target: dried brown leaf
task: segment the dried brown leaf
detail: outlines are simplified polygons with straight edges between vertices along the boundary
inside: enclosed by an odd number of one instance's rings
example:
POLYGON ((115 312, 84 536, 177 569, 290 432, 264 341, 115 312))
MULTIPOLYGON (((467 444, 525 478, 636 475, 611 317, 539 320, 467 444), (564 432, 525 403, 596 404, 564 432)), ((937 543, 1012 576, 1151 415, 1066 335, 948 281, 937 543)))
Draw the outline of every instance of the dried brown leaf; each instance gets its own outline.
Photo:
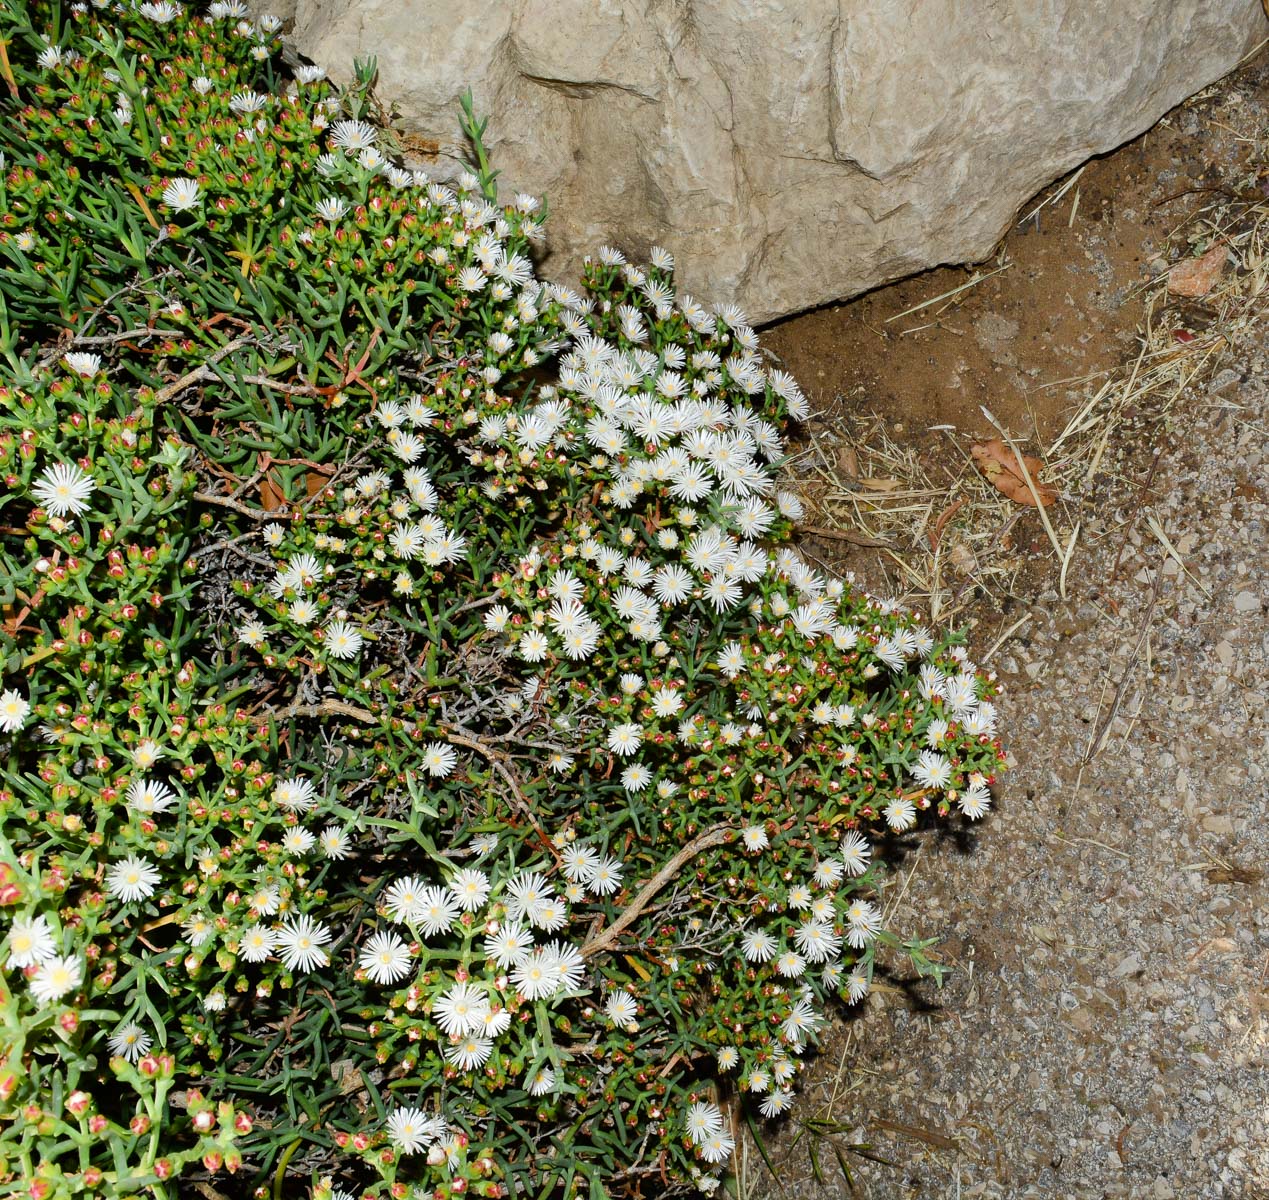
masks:
POLYGON ((266 475, 261 481, 260 487, 261 491, 261 507, 267 511, 275 511, 285 507, 285 496, 282 490, 270 475, 266 475))
POLYGON ((1175 295, 1194 298, 1206 296, 1215 285, 1228 259, 1228 249, 1223 241, 1219 241, 1201 256, 1183 260, 1173 265, 1168 271, 1167 290, 1175 295))
MULTIPOLYGON (((1000 439, 994 439, 989 442, 971 447, 971 453, 981 473, 1005 496, 1016 503, 1035 506, 1036 500, 1019 466, 1013 450, 1000 439)), ((1032 456, 1023 456, 1023 461, 1030 475, 1041 503, 1046 507, 1056 500, 1056 491, 1039 482, 1039 474, 1043 469, 1043 464, 1032 456)))

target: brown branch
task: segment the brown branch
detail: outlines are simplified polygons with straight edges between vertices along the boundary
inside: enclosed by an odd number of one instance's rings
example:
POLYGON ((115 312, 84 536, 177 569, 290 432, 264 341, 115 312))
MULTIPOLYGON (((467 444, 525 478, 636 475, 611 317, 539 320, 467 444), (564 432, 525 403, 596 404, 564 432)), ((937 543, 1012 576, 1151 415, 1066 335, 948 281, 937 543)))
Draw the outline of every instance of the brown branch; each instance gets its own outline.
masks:
POLYGON ((486 744, 476 739, 467 737, 447 728, 441 730, 449 742, 470 749, 484 758, 509 787, 514 804, 533 828, 543 846, 559 866, 562 860, 554 844, 535 817, 514 776, 505 763, 504 756, 486 744))
POLYGON ((693 858, 705 850, 724 844, 732 827, 723 824, 714 827, 694 839, 677 852, 641 890, 619 918, 608 928, 589 937, 580 950, 582 958, 589 958, 612 947, 620 937, 644 912, 661 889, 693 858))
POLYGON ((272 520, 278 518, 278 510, 264 510, 250 507, 232 499, 203 492, 195 492, 192 498, 200 502, 232 510, 255 520, 272 520))
POLYGON ((327 700, 318 704, 310 705, 293 705, 273 715, 277 719, 299 716, 310 717, 341 716, 370 724, 378 722, 381 718, 369 710, 335 700, 327 700))
POLYGON ((157 392, 155 396, 155 403, 165 403, 194 383, 219 377, 210 368, 222 359, 254 341, 252 337, 239 337, 227 343, 210 356, 207 361, 157 392))
POLYGON ((796 527, 798 532, 828 539, 844 541, 858 546, 884 548, 890 546, 889 542, 846 530, 827 527, 803 524, 796 527))
POLYGON ((244 377, 244 382, 282 392, 288 395, 318 396, 324 394, 311 384, 299 385, 282 383, 262 375, 244 377))

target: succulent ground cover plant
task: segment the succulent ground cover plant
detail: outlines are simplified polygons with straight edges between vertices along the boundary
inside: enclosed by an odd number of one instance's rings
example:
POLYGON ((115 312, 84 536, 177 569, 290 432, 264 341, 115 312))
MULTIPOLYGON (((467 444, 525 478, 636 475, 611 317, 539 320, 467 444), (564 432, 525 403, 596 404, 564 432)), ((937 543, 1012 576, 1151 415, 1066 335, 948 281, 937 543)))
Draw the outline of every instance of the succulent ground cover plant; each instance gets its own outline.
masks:
POLYGON ((280 73, 276 24, 221 1, 202 14, 172 3, 1 3, 0 392, 0 657, 0 962, 0 1194, 39 1197, 228 1194, 343 1196, 592 1195, 715 1189, 729 1164, 736 1111, 781 1115, 830 1004, 866 995, 879 947, 898 948, 927 970, 924 946, 881 927, 879 844, 930 815, 980 818, 1001 760, 989 678, 914 615, 810 569, 789 545, 800 505, 775 487, 785 421, 806 414, 796 382, 767 364, 742 314, 677 293, 667 252, 641 267, 601 249, 577 290, 538 279, 531 257, 544 217, 535 197, 501 201, 472 115, 475 168, 447 184, 398 165, 390 131, 371 122, 370 67, 339 90, 315 67, 280 73))

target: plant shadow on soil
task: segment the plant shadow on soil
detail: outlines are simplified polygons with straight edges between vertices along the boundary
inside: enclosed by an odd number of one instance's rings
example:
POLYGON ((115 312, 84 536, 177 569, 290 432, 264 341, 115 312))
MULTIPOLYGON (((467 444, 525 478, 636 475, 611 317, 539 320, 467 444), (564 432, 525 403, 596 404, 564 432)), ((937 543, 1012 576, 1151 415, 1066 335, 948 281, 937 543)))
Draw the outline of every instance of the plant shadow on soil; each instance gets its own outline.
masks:
MULTIPOLYGON (((941 426, 981 441, 997 436, 979 408, 984 405, 1033 453, 1061 432, 1073 410, 1137 352, 1148 284, 1162 276, 1197 214, 1246 174, 1254 147, 1236 132, 1249 96, 1261 103, 1269 92, 1269 51, 1257 58, 1173 111, 1138 139, 1095 160, 1024 205, 993 257, 977 268, 942 268, 779 323, 763 332, 763 342, 800 381, 813 405, 808 437, 793 455, 819 455, 828 475, 837 465, 822 450, 843 444, 861 419, 882 421, 889 439, 915 448, 927 476, 943 479, 965 467, 941 426)), ((904 1066, 904 1036, 893 1028, 877 1040, 876 1027, 956 1018, 958 1006, 974 1001, 980 977, 1016 960, 1016 914, 984 927, 944 926, 940 957, 953 969, 952 984, 941 992, 897 957, 877 973, 878 991, 828 1030, 803 1076, 804 1105, 790 1121, 762 1126, 762 1146, 744 1145, 731 1189, 746 1200, 856 1196, 868 1200, 960 1196, 959 1145, 931 1124, 924 1130, 896 1118, 914 1110, 887 1101, 887 1084, 904 1066), (873 1148, 825 1178, 808 1157, 807 1115, 833 1125, 846 1142, 873 1148)), ((1012 537, 1023 563, 1003 595, 979 589, 956 618, 977 658, 997 631, 1056 584, 1057 568, 1035 509, 1020 513, 1012 537)), ((900 875, 921 863, 919 888, 938 892, 944 914, 961 906, 943 878, 950 861, 973 859, 996 833, 991 817, 976 827, 925 822, 912 834, 890 839, 882 852, 900 875)), ((879 594, 902 595, 904 579, 881 550, 810 535, 802 543, 807 556, 879 594)), ((1164 438, 1161 426, 1145 426, 1151 436, 1117 447, 1117 471, 1147 495, 1164 438)), ((1188 328, 1200 328, 1211 318, 1200 303, 1182 311, 1188 328)), ((1025 679, 1009 681, 1015 707, 1028 705, 1025 679)), ((1045 753, 1004 729, 1019 756, 1045 753)), ((995 813, 1009 810, 1010 777, 1005 775, 995 813)), ((1017 869, 1023 879, 1044 868, 1043 856, 1017 869)), ((1083 596, 1099 602, 1098 580, 1083 580, 1083 596)), ((1059 1170, 1061 1154, 1041 1170, 1059 1170)), ((1026 857, 1027 847, 1014 843, 1011 852, 1026 857)), ((1006 1112, 1012 1093, 996 1102, 1006 1112)))

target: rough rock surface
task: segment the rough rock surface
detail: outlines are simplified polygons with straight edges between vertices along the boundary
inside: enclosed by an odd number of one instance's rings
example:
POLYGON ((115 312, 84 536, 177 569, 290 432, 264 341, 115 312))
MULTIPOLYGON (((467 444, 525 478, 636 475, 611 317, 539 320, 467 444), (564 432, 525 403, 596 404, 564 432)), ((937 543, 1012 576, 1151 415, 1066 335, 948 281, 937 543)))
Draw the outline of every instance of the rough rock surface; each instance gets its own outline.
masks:
POLYGON ((1260 0, 1014 0, 516 0, 281 0, 297 49, 335 73, 347 73, 354 56, 378 56, 381 96, 399 106, 402 128, 439 143, 442 162, 464 152, 457 130, 458 98, 470 85, 479 111, 492 114, 492 144, 508 185, 550 198, 551 273, 571 274, 579 255, 605 241, 640 254, 655 241, 677 254, 685 287, 713 300, 735 300, 758 322, 845 297, 935 264, 975 260, 989 254, 1020 202, 1076 164, 1138 135, 1172 107, 1228 70, 1268 30, 1260 0))

